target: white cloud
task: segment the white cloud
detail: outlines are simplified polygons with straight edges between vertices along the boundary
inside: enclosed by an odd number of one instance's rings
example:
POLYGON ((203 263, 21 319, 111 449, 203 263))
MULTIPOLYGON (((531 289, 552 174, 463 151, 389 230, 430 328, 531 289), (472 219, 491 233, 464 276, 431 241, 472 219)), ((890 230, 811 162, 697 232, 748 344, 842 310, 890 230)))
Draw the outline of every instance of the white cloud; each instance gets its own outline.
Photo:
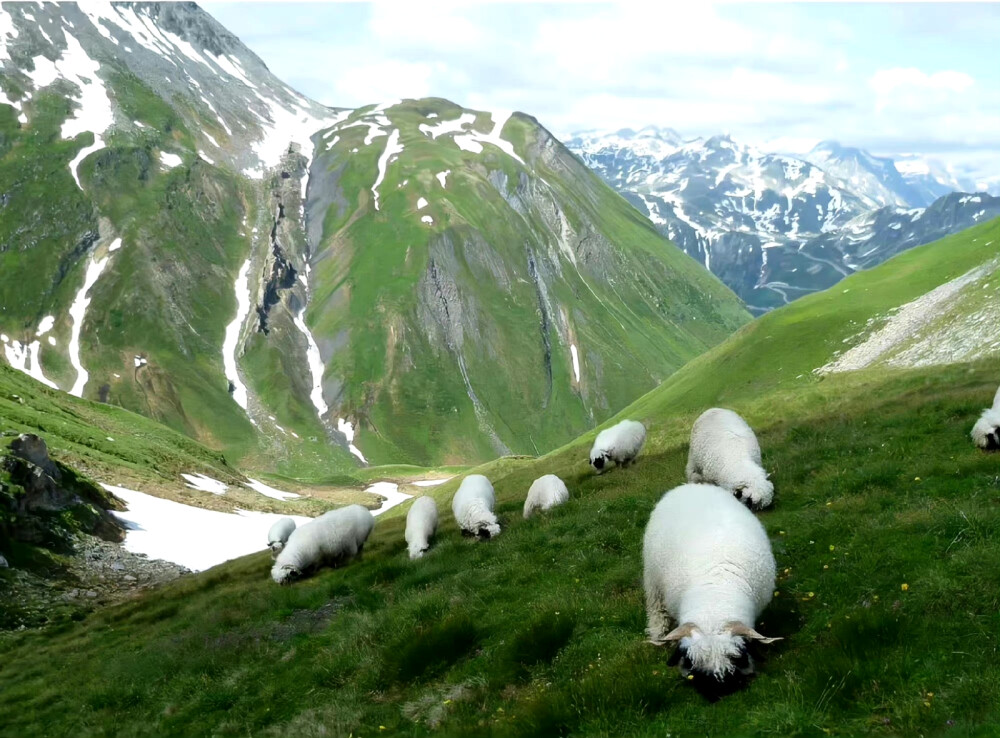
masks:
POLYGON ((331 98, 372 102, 382 102, 394 99, 427 97, 433 93, 431 78, 434 71, 433 65, 422 63, 409 63, 394 59, 382 59, 338 69, 338 73, 331 79, 332 87, 331 98))
POLYGON ((870 87, 880 96, 887 96, 898 90, 937 90, 961 93, 974 85, 974 79, 966 73, 952 70, 945 70, 928 74, 915 67, 898 68, 880 69, 869 80, 870 87))
POLYGON ((960 25, 953 9, 939 6, 710 4, 706 3, 458 3, 433 0, 429 3, 255 5, 252 12, 230 5, 211 6, 282 78, 324 103, 348 107, 405 97, 440 96, 479 110, 514 109, 532 114, 557 135, 590 128, 669 126, 690 137, 728 130, 734 137, 761 146, 774 141, 786 151, 798 151, 809 141, 831 138, 884 153, 919 150, 956 162, 981 160, 984 177, 994 169, 1000 144, 1000 67, 988 64, 999 24, 988 10, 964 6, 960 25), (263 10, 276 15, 274 31, 260 17, 263 10), (249 36, 240 26, 245 15, 249 36))

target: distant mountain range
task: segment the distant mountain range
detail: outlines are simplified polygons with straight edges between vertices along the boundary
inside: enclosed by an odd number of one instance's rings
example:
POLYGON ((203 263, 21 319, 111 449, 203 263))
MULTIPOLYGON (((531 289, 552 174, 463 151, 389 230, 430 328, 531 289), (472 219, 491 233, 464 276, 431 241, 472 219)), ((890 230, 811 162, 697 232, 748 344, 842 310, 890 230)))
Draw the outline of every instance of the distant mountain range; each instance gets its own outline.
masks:
POLYGON ((987 193, 957 194, 974 188, 974 183, 954 177, 942 166, 911 157, 900 163, 826 140, 801 157, 760 151, 724 135, 686 140, 673 129, 650 126, 637 130, 625 129, 612 133, 577 133, 566 145, 652 221, 658 229, 737 292, 755 313, 769 310, 807 293, 828 287, 853 271, 878 264, 896 253, 1000 215, 1000 199, 987 193))

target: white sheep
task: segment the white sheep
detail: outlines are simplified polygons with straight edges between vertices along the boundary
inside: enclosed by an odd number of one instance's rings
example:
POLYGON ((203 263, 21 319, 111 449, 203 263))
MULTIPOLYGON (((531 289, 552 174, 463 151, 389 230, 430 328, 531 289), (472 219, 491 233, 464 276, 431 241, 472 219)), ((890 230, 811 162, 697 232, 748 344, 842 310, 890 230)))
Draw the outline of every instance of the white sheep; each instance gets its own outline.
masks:
POLYGON ((303 576, 311 570, 327 565, 337 565, 360 555, 364 545, 374 526, 374 519, 368 509, 360 505, 350 505, 324 514, 294 530, 273 565, 271 575, 276 583, 287 584, 303 576))
POLYGON ((761 450, 753 430, 738 414, 730 410, 719 408, 713 408, 704 412, 694 423, 691 434, 689 455, 686 470, 686 478, 689 483, 704 483, 715 484, 728 490, 744 503, 755 509, 767 507, 773 500, 774 488, 761 464, 761 450))
POLYGON ((753 672, 753 662, 746 650, 747 638, 769 643, 778 639, 762 637, 754 628, 756 619, 771 600, 775 584, 776 567, 769 540, 759 520, 727 491, 714 485, 686 484, 667 492, 655 507, 645 531, 643 553, 644 575, 649 641, 657 646, 680 640, 679 646, 669 663, 678 663, 683 676, 694 675, 700 686, 719 689, 736 686, 753 672))
POLYGON ((434 535, 438 526, 438 513, 436 501, 431 496, 422 496, 415 500, 408 511, 404 536, 408 545, 409 557, 414 559, 421 558, 430 545, 430 540, 434 535))
POLYGON ((569 492, 565 484, 557 475, 547 474, 535 480, 530 487, 524 504, 523 513, 524 518, 528 519, 535 511, 545 511, 569 501, 569 492))
POLYGON ((452 501, 452 508, 455 519, 463 533, 467 535, 475 535, 481 538, 491 538, 500 534, 500 526, 494 513, 495 499, 494 487, 484 475, 472 474, 463 480, 452 501))
POLYGON ((991 408, 984 410, 971 431, 971 435, 976 445, 983 450, 1000 450, 1000 388, 998 388, 991 408))
POLYGON ((646 436, 646 429, 640 422, 631 420, 623 420, 617 424, 600 432, 597 436, 590 452, 590 462, 599 474, 603 472, 607 463, 611 460, 622 467, 628 466, 638 455, 644 443, 646 436))
POLYGON ((272 558, 277 557, 278 553, 283 549, 289 537, 296 528, 296 524, 293 519, 286 517, 280 519, 273 524, 269 530, 267 538, 269 547, 272 553, 272 558))

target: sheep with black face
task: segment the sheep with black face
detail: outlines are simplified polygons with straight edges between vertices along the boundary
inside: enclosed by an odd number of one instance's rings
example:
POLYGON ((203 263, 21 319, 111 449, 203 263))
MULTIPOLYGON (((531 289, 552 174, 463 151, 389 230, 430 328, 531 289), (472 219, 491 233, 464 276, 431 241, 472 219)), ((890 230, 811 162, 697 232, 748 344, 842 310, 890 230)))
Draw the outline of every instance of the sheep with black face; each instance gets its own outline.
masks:
POLYGON ((624 420, 602 431, 597 436, 589 454, 590 463, 599 474, 606 470, 612 462, 624 468, 632 463, 639 453, 645 441, 646 435, 646 429, 640 422, 631 420, 624 420))
POLYGON ((686 484, 667 492, 653 510, 644 535, 643 560, 649 642, 658 645, 679 643, 672 660, 685 676, 697 680, 699 687, 721 694, 741 685, 754 671, 754 663, 746 648, 752 639, 766 644, 778 639, 764 637, 755 630, 755 622, 771 599, 775 584, 776 566, 768 537, 758 519, 727 490, 712 485, 686 484))
POLYGON ((984 410, 972 429, 971 434, 975 444, 983 450, 994 451, 1000 450, 1000 388, 998 388, 991 408, 984 410))
POLYGON ((495 502, 495 494, 493 486, 485 476, 473 473, 463 479, 452 501, 453 515, 463 534, 476 536, 482 539, 490 539, 500 534, 500 525, 494 512, 495 502))
POLYGON ((761 463, 761 450, 753 430, 736 412, 722 408, 713 408, 704 412, 695 422, 692 429, 686 475, 688 483, 705 483, 717 485, 728 490, 750 508, 759 509, 769 506, 773 500, 774 487, 761 463))
POLYGON ((374 526, 374 518, 366 507, 359 505, 350 505, 326 513, 295 529, 278 555, 270 573, 277 584, 288 584, 323 566, 338 566, 360 555, 364 545, 374 526))
POLYGON ((268 546, 272 553, 272 558, 276 558, 284 546, 291 534, 296 529, 296 524, 294 520, 288 517, 284 517, 275 522, 268 531, 268 546))

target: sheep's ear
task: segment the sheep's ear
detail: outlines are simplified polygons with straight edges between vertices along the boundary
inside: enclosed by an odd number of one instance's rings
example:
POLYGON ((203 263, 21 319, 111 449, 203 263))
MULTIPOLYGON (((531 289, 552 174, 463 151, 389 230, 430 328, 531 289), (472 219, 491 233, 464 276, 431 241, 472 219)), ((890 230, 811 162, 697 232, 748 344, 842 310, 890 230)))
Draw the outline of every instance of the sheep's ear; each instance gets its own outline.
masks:
POLYGON ((782 639, 781 637, 775 637, 769 638, 764 636, 752 628, 742 623, 736 622, 732 622, 727 628, 732 635, 741 636, 759 641, 764 644, 769 644, 782 639))
POLYGON ((688 622, 676 628, 665 636, 664 641, 678 641, 683 638, 692 636, 700 631, 697 626, 693 623, 688 622))

